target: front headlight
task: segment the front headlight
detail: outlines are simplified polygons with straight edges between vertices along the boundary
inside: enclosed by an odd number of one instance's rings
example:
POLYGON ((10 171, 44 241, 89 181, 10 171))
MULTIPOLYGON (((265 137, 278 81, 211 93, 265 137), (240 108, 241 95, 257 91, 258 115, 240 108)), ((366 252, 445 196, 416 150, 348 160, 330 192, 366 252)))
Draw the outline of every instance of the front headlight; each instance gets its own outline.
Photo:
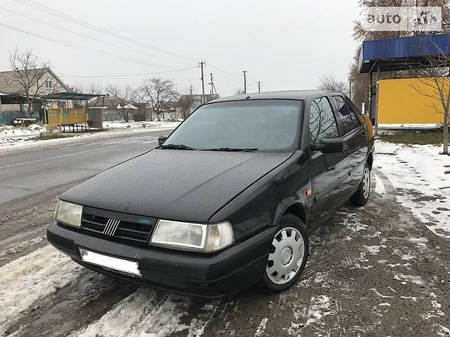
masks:
POLYGON ((189 223, 165 220, 159 220, 151 239, 151 243, 155 245, 182 250, 198 251, 208 253, 215 252, 224 248, 230 245, 234 242, 234 235, 230 222, 224 222, 216 224, 205 224, 189 223))
POLYGON ((54 217, 56 221, 66 225, 79 228, 81 226, 82 206, 61 200, 59 200, 56 209, 54 217))

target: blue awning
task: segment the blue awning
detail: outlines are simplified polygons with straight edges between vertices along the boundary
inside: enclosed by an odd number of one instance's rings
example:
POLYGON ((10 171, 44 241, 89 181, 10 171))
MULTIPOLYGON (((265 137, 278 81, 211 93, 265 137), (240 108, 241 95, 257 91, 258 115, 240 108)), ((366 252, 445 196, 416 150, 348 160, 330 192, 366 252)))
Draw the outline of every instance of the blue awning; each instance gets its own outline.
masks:
POLYGON ((413 67, 426 67, 430 65, 430 58, 444 54, 450 55, 450 34, 441 34, 437 35, 424 35, 390 39, 373 40, 369 41, 363 41, 359 61, 359 73, 366 73, 376 70, 376 66, 380 65, 380 71, 389 71, 410 69, 413 67))

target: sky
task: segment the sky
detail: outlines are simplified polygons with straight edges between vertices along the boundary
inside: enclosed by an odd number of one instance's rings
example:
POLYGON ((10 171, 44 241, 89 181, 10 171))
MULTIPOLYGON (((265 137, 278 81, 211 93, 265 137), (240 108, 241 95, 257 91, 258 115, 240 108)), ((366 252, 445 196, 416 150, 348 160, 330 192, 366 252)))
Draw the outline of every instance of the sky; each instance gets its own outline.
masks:
POLYGON ((9 70, 9 53, 16 48, 23 51, 29 49, 45 62, 49 62, 53 71, 67 84, 87 88, 93 85, 104 91, 107 83, 122 87, 128 86, 137 87, 144 79, 155 76, 172 79, 180 93, 187 93, 191 84, 195 93, 202 93, 199 61, 205 61, 205 92, 210 93, 210 74, 213 74, 215 88, 220 96, 232 95, 239 89, 243 89, 243 71, 247 71, 247 92, 256 92, 261 81, 261 91, 296 89, 313 89, 318 86, 320 78, 331 74, 338 80, 347 81, 347 77, 358 43, 352 39, 353 21, 359 19, 360 11, 356 0, 337 1, 333 0, 304 1, 296 0, 230 0, 224 1, 186 0, 127 0, 74 0, 70 1, 46 0, 1 0, 0 5, 0 71, 9 70))

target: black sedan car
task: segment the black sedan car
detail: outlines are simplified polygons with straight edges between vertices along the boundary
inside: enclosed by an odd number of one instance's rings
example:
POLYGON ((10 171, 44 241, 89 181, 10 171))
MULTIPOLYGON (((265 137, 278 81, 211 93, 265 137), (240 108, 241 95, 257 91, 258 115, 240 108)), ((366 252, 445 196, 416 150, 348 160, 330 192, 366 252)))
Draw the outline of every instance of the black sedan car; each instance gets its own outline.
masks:
POLYGON ((340 92, 320 91, 286 91, 246 95, 220 99, 202 105, 165 139, 160 139, 160 146, 103 172, 62 194, 55 211, 55 222, 48 227, 47 238, 54 246, 85 267, 119 278, 166 290, 206 296, 218 296, 236 292, 260 282, 268 289, 278 291, 289 288, 298 280, 306 264, 309 248, 308 235, 326 220, 349 199, 356 205, 363 205, 368 201, 370 190, 370 172, 373 160, 373 137, 369 134, 365 119, 348 98, 340 92))

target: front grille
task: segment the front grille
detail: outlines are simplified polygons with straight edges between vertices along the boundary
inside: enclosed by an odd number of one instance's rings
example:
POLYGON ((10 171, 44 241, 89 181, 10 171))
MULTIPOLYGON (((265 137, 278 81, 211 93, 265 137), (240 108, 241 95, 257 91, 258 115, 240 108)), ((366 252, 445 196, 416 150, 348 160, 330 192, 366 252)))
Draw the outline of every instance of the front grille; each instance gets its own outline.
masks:
POLYGON ((118 241, 130 242, 140 244, 147 244, 150 238, 151 233, 157 219, 152 218, 108 211, 86 207, 84 207, 83 212, 81 226, 82 230, 103 238, 118 241))

